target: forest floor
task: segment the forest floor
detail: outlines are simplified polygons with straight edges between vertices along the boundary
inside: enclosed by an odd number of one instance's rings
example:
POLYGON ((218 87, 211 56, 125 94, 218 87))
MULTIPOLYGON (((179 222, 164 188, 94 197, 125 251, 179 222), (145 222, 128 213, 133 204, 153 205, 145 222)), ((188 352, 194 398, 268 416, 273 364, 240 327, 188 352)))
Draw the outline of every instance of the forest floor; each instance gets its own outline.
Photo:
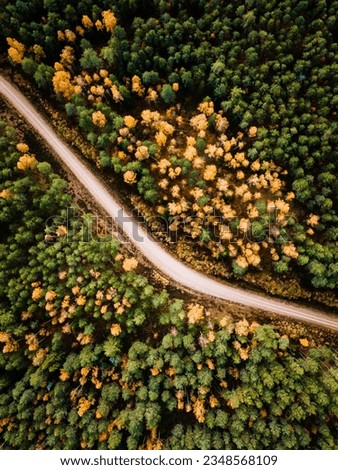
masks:
MULTIPOLYGON (((235 320, 246 318, 250 321, 254 320, 263 323, 268 323, 274 328, 293 337, 298 338, 304 335, 317 343, 328 345, 336 345, 336 338, 334 334, 317 326, 302 323, 294 320, 290 321, 277 315, 254 309, 194 292, 175 284, 166 278, 158 271, 139 253, 139 260, 142 266, 143 274, 159 289, 164 288, 172 295, 187 302, 199 302, 204 305, 212 317, 216 317, 231 313, 231 317, 235 320)), ((105 233, 112 231, 112 236, 117 236, 123 245, 125 250, 132 251, 135 256, 135 249, 123 237, 117 228, 106 222, 106 217, 102 209, 95 204, 69 170, 54 155, 43 140, 37 136, 27 124, 23 122, 15 112, 8 109, 1 100, 0 114, 25 135, 25 140, 37 156, 50 163, 55 171, 68 181, 74 204, 78 207, 81 214, 90 213, 96 217, 98 230, 105 233)), ((332 307, 337 306, 337 297, 331 291, 315 292, 302 286, 299 279, 294 276, 283 279, 264 273, 260 275, 255 273, 247 276, 245 280, 236 281, 236 285, 260 292, 265 292, 284 298, 295 300, 311 300, 311 305, 330 311, 332 307), (285 284, 292 288, 284 289, 285 284)), ((66 133, 64 126, 68 126, 65 114, 52 103, 43 98, 41 94, 36 92, 26 80, 20 74, 15 74, 11 79, 32 98, 40 107, 70 146, 82 154, 84 149, 88 151, 86 156, 89 160, 93 160, 95 150, 87 143, 78 130, 68 128, 66 133)), ((195 269, 217 278, 229 280, 230 276, 226 271, 222 262, 211 260, 203 250, 198 245, 194 244, 193 249, 190 243, 174 243, 163 232, 159 238, 162 244, 172 253, 195 269)), ((146 220, 152 207, 141 202, 138 198, 120 190, 120 181, 112 175, 103 175, 98 171, 93 162, 87 160, 86 163, 111 191, 114 186, 114 192, 127 208, 135 212, 135 208, 146 220)), ((156 228, 149 226, 150 231, 156 228)))

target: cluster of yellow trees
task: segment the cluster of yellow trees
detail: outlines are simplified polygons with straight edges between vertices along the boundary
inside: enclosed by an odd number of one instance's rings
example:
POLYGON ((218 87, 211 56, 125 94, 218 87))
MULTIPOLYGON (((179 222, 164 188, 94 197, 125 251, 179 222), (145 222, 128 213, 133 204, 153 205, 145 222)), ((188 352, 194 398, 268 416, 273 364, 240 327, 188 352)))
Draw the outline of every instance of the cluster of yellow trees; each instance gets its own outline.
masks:
MULTIPOLYGON (((179 113, 178 107, 173 106, 163 112, 146 109, 140 113, 140 118, 126 115, 123 127, 119 129, 120 141, 127 139, 131 143, 125 151, 119 151, 118 156, 124 164, 134 161, 140 161, 147 166, 158 185, 161 195, 156 210, 159 215, 166 214, 175 220, 174 229, 180 229, 194 240, 199 240, 206 227, 212 228, 212 233, 217 235, 216 239, 207 240, 207 245, 215 258, 226 249, 239 267, 245 270, 250 266, 260 267, 262 256, 267 255, 274 261, 278 261, 282 254, 294 259, 299 256, 293 242, 285 240, 279 254, 275 246, 275 239, 293 214, 292 203, 295 196, 293 192, 286 190, 284 176, 288 173, 273 162, 250 161, 247 152, 248 143, 257 137, 258 128, 251 126, 246 135, 239 131, 235 137, 229 133, 229 123, 222 111, 215 112, 213 101, 206 101, 199 104, 196 112, 191 116, 179 113), (263 222, 267 226, 266 238, 256 241, 251 233, 254 222, 262 220, 262 211, 260 207, 264 208, 264 215, 268 218, 263 222), (154 157, 150 155, 148 148, 144 143, 145 138, 157 144, 158 151, 154 157), (195 175, 195 184, 191 184, 189 177, 192 170, 195 175), (273 226, 273 237, 269 231, 272 227, 268 224, 273 226), (233 221, 237 221, 234 230, 233 221)), ((125 170, 124 181, 131 185, 137 184, 137 170, 125 170)), ((312 214, 309 218, 309 223, 318 223, 318 217, 312 214)))
MULTIPOLYGON (((296 194, 285 189, 285 176, 287 172, 273 162, 273 154, 270 161, 253 160, 248 155, 248 148, 258 137, 258 128, 252 124, 245 132, 234 133, 229 128, 229 122, 223 111, 216 111, 213 101, 207 99, 198 105, 196 112, 182 111, 180 105, 164 108, 160 97, 165 87, 169 87, 174 95, 180 88, 179 83, 151 86, 146 87, 139 76, 126 77, 122 86, 105 67, 83 67, 80 73, 74 73, 76 58, 76 39, 84 36, 92 30, 113 32, 118 22, 113 11, 105 10, 95 21, 85 14, 82 18, 81 23, 72 30, 58 31, 58 40, 64 43, 59 61, 55 62, 52 82, 55 93, 68 102, 74 101, 74 96, 81 96, 90 110, 89 116, 97 134, 107 132, 112 120, 109 110, 124 100, 122 88, 143 99, 149 108, 123 116, 123 125, 117 130, 116 147, 110 150, 112 157, 118 157, 123 168, 123 180, 129 185, 140 185, 140 167, 127 165, 138 161, 149 173, 160 196, 155 209, 158 214, 171 218, 171 229, 205 244, 214 258, 226 253, 243 272, 250 266, 259 267, 263 256, 277 262, 284 256, 295 260, 300 256, 292 241, 279 239, 278 248, 275 243, 281 232, 295 214, 292 203, 296 194), (150 151, 149 141, 157 147, 156 153, 150 151), (259 236, 251 236, 258 228, 259 236)), ((9 57, 16 63, 21 63, 25 53, 25 46, 15 39, 7 37, 9 57)), ((312 229, 319 223, 319 215, 310 213, 307 219, 307 234, 311 236, 316 232, 312 229)), ((22 169, 34 165, 34 158, 24 153, 17 165, 22 169)), ((29 49, 38 57, 43 57, 44 53, 40 46, 35 45, 29 49)))
MULTIPOLYGON (((294 192, 286 192, 283 177, 286 173, 272 161, 251 161, 246 152, 248 142, 256 139, 258 130, 256 126, 251 126, 246 133, 240 132, 233 136, 229 131, 229 122, 222 111, 215 112, 213 101, 207 100, 198 105, 197 110, 192 116, 179 112, 179 106, 172 106, 164 111, 144 109, 139 116, 125 115, 122 127, 118 131, 117 144, 130 143, 121 150, 115 150, 124 167, 124 181, 131 186, 138 183, 138 171, 125 166, 132 161, 141 162, 155 179, 161 196, 155 211, 161 215, 168 215, 176 220, 170 227, 180 229, 193 240, 203 239, 215 258, 226 251, 244 272, 250 266, 259 267, 264 254, 277 261, 284 255, 292 259, 298 259, 297 249, 292 242, 286 241, 278 251, 274 245, 280 229, 288 224, 288 220, 293 214, 291 205, 295 196, 294 192), (270 222, 265 222, 266 238, 258 243, 251 235, 253 221, 259 221, 262 215, 257 206, 262 200, 274 226, 274 238, 270 232, 270 222), (150 140, 157 146, 157 153, 152 156, 144 142, 150 140), (195 181, 191 184, 190 171, 195 173, 195 181), (204 233, 211 230, 214 237, 204 233)), ((108 100, 117 103, 123 100, 119 85, 105 68, 93 73, 83 69, 77 76, 72 72, 75 55, 73 44, 77 34, 82 35, 90 29, 113 31, 116 25, 116 17, 108 10, 102 12, 102 20, 93 21, 87 16, 83 16, 82 25, 73 30, 58 31, 59 40, 67 43, 60 54, 60 61, 54 63, 53 90, 69 102, 74 95, 81 95, 94 108, 91 114, 92 123, 100 130, 106 126, 109 117, 100 109, 95 109, 98 104, 108 100)), ((145 88, 140 77, 135 76, 125 81, 131 92, 147 100, 150 105, 158 100, 162 86, 145 88)), ((10 57, 17 62, 23 59, 24 47, 16 40, 8 39, 10 57)), ((318 221, 318 216, 310 214, 308 234, 314 234, 312 228, 318 221)), ((175 92, 179 90, 179 83, 174 83, 171 88, 175 92)))

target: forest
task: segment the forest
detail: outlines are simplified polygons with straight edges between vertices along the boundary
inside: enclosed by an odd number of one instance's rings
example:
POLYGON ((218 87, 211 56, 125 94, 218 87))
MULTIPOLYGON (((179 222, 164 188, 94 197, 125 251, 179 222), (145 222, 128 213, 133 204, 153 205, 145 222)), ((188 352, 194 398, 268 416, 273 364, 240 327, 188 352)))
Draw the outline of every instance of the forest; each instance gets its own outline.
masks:
POLYGON ((162 219, 169 236, 195 244, 202 248, 210 260, 221 260, 224 264, 224 273, 231 272, 237 277, 249 272, 272 272, 276 276, 291 272, 299 276, 304 284, 319 289, 335 289, 338 281, 337 226, 337 34, 337 1, 236 1, 227 3, 219 0, 199 1, 82 1, 73 6, 64 1, 57 2, 36 0, 26 3, 5 0, 1 15, 3 49, 7 51, 9 62, 33 80, 41 91, 55 96, 68 115, 70 125, 78 125, 89 142, 99 149, 97 164, 106 175, 111 171, 120 176, 120 185, 147 204, 144 217, 162 219))
MULTIPOLYGON (((88 153, 103 176, 113 175, 118 187, 148 219, 162 221, 170 239, 201 249, 212 263, 220 261, 235 280, 265 272, 274 277, 295 275, 312 291, 333 290, 338 286, 337 213, 337 104, 338 0, 236 0, 228 3, 222 0, 84 0, 70 4, 68 0, 0 0, 0 39, 1 63, 7 74, 19 74, 67 118, 68 127, 79 129, 94 152, 88 153)), ((177 295, 148 277, 139 259, 113 236, 102 235, 91 215, 78 208, 68 182, 54 170, 39 147, 32 145, 21 125, 13 125, 6 112, 0 114, 0 449, 338 449, 338 380, 337 355, 332 343, 258 321, 234 318, 232 310, 213 312, 204 301, 177 295)))
POLYGON ((65 226, 65 207, 73 207, 66 181, 52 172, 50 164, 40 159, 11 125, 1 119, 0 126, 0 277, 0 445, 2 449, 224 449, 331 449, 337 447, 337 368, 335 351, 302 337, 290 336, 254 321, 231 320, 231 311, 215 317, 202 303, 184 301, 153 285, 142 273, 138 261, 114 238, 97 235, 90 213, 72 217, 65 226), (40 228, 51 217, 45 231, 40 228))

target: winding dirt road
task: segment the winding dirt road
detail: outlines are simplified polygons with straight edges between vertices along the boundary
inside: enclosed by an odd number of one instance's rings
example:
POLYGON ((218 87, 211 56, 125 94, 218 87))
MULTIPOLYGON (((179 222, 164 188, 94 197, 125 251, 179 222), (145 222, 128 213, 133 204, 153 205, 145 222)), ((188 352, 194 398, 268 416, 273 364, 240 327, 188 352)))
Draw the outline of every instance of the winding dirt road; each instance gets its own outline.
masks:
POLYGON ((229 286, 208 277, 188 267, 167 252, 138 224, 133 220, 128 212, 118 204, 114 198, 102 184, 78 158, 70 148, 60 139, 52 128, 41 115, 23 95, 19 90, 12 85, 0 75, 0 92, 3 96, 28 122, 67 166, 87 191, 106 212, 110 216, 115 220, 124 233, 144 256, 161 272, 183 286, 187 287, 191 290, 218 298, 227 300, 284 316, 307 322, 338 331, 338 319, 319 311, 253 293, 243 289, 229 286))

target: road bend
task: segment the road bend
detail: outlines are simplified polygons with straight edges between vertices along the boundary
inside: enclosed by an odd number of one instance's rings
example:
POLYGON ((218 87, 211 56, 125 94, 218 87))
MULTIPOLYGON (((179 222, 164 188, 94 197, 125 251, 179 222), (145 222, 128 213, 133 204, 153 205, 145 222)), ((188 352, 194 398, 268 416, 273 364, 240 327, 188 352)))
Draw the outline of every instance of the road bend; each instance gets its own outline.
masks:
POLYGON ((310 323, 333 330, 338 331, 338 318, 314 309, 251 292, 242 288, 229 286, 209 277, 190 268, 170 254, 146 232, 144 228, 134 220, 129 212, 121 206, 95 175, 83 164, 72 150, 61 139, 46 120, 25 97, 21 92, 4 78, 0 75, 0 92, 3 96, 26 120, 35 131, 45 140, 47 144, 59 157, 94 199, 118 225, 138 250, 163 274, 177 283, 191 290, 220 299, 229 301, 301 321, 310 323))

